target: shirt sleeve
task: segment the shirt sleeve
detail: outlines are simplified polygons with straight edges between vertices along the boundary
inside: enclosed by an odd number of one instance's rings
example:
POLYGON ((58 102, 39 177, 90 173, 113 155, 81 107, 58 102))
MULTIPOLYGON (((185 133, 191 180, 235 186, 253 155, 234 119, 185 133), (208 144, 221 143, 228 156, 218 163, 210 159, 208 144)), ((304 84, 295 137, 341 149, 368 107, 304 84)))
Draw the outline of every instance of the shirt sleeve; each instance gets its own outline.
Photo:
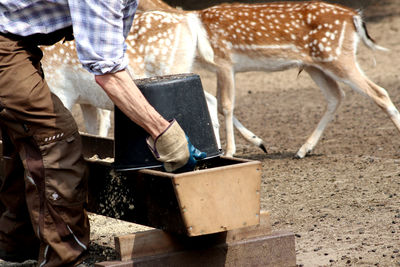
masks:
POLYGON ((128 60, 125 53, 126 47, 125 40, 129 32, 137 6, 137 0, 69 0, 69 5, 77 51, 79 59, 85 69, 94 74, 99 75, 116 72, 125 69, 128 63, 128 60))

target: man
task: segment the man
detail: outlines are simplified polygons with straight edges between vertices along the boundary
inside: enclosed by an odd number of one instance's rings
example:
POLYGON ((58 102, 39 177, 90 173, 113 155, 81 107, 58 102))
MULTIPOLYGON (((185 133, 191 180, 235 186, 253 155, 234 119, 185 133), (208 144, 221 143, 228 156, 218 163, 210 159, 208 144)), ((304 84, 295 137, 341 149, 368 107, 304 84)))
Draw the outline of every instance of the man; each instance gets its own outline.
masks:
POLYGON ((86 167, 81 154, 81 141, 74 119, 56 96, 51 93, 44 79, 40 64, 42 54, 39 45, 50 45, 60 40, 72 38, 72 29, 81 63, 87 70, 95 75, 95 80, 125 114, 149 133, 148 143, 154 155, 163 163, 167 171, 191 170, 198 159, 206 155, 193 147, 176 121, 168 122, 147 102, 126 71, 127 61, 125 54, 125 39, 129 31, 137 6, 136 0, 0 0, 0 122, 3 138, 3 176, 0 180, 0 258, 11 261, 20 261, 38 257, 38 266, 73 266, 80 262, 89 242, 89 224, 87 215, 84 210, 87 193, 86 167))

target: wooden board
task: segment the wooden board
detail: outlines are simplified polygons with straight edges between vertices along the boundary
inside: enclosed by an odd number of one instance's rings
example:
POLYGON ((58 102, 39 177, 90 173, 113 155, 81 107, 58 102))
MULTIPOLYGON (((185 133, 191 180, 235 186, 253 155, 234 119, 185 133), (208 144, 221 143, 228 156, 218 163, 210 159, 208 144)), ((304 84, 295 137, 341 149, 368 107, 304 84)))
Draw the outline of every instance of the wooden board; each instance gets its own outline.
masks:
POLYGON ((98 263, 94 266, 101 267, 136 267, 141 266, 145 267, 152 266, 192 266, 196 267, 211 266, 266 266, 296 266, 295 239, 293 233, 285 232, 271 232, 271 228, 268 211, 261 214, 261 221, 260 225, 254 226, 208 235, 192 237, 166 233, 158 229, 119 237, 116 238, 116 248, 117 252, 121 253, 121 261, 113 261, 98 263))
POLYGON ((267 211, 262 211, 259 225, 252 226, 201 237, 189 237, 176 235, 157 229, 148 231, 140 232, 133 234, 115 237, 115 248, 120 260, 124 261, 137 258, 153 255, 174 252, 183 250, 193 246, 197 241, 197 245, 207 243, 208 246, 223 243, 229 243, 236 242, 250 238, 266 235, 271 232, 270 213, 267 211))

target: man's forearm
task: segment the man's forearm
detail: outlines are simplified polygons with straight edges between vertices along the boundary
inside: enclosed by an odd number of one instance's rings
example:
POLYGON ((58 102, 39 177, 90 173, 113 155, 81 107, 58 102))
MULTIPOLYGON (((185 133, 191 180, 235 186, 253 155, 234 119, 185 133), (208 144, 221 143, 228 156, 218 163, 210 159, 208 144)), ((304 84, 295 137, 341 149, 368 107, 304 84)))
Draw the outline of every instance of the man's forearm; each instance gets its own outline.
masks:
POLYGON ((151 135, 154 139, 164 131, 168 127, 169 123, 150 105, 127 72, 128 71, 121 71, 119 72, 102 75, 95 75, 96 82, 100 85, 115 104, 122 111, 133 121, 140 126, 151 135))

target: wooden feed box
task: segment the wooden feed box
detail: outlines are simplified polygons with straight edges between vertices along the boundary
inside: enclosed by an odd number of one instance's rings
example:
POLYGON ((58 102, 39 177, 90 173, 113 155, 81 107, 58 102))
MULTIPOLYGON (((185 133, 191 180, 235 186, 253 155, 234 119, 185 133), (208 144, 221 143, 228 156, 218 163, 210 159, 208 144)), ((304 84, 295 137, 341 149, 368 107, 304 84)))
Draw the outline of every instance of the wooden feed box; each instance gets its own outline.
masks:
POLYGON ((158 170, 149 169, 136 171, 134 195, 136 195, 135 208, 138 216, 133 216, 135 222, 171 232, 195 236, 219 232, 259 224, 260 202, 261 162, 225 157, 218 157, 204 161, 200 165, 202 169, 179 174, 168 173, 158 170))

